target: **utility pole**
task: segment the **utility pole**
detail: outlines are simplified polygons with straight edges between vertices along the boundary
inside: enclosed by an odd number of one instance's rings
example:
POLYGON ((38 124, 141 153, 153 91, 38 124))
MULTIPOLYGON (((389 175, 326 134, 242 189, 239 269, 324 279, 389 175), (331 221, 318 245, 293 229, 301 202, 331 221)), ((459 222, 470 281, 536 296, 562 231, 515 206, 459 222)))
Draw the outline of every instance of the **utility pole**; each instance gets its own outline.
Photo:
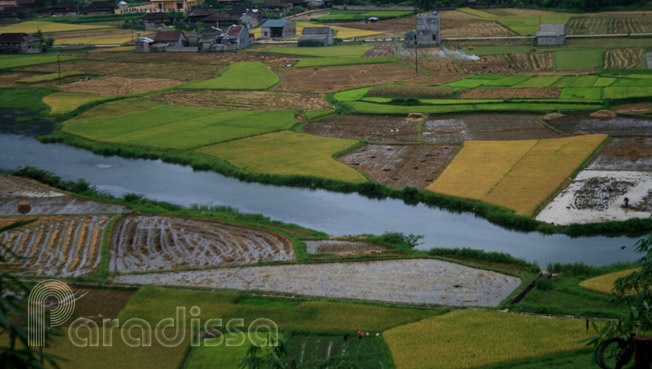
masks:
POLYGON ((58 72, 58 83, 61 84, 61 76, 60 59, 60 54, 57 55, 58 72))
POLYGON ((415 60, 416 72, 418 75, 418 26, 416 31, 415 46, 415 60))

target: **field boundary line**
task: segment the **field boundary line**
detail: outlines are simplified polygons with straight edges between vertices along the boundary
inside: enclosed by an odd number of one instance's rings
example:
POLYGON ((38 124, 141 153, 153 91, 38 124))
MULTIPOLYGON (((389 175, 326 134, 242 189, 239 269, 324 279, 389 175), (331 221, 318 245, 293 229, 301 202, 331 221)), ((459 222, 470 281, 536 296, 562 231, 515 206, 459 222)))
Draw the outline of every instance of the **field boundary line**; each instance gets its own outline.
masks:
POLYGON ((539 139, 530 147, 524 155, 515 162, 500 180, 494 184, 494 186, 482 197, 485 198, 491 194, 509 174, 513 171, 514 167, 520 163, 541 141, 541 139, 539 139))

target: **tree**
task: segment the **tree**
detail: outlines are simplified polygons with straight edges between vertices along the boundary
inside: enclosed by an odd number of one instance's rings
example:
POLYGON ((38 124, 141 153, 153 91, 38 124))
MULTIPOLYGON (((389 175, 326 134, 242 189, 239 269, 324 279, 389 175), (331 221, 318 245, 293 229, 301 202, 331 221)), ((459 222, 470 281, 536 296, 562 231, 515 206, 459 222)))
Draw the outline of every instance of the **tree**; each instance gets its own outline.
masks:
POLYGON ((283 340, 270 338, 269 344, 265 346, 253 344, 249 347, 245 357, 238 367, 244 369, 297 369, 295 361, 290 358, 289 351, 287 347, 287 343, 283 340))
MULTIPOLYGON (((37 353, 28 344, 27 311, 27 303, 23 297, 29 294, 27 286, 14 276, 6 272, 0 272, 0 336, 9 336, 8 346, 0 346, 0 369, 46 369, 45 363, 54 368, 58 368, 55 357, 45 353, 37 353)), ((5 245, 0 244, 0 266, 7 263, 5 255, 16 257, 5 245)), ((46 333, 46 344, 50 343, 52 335, 61 333, 47 326, 46 333)), ((18 222, 0 229, 0 233, 25 224, 30 222, 18 222)))
POLYGON ((617 338, 628 341, 632 335, 637 335, 652 331, 652 233, 646 238, 639 240, 634 246, 637 252, 644 254, 639 261, 640 268, 627 276, 617 279, 614 284, 614 291, 609 302, 623 310, 623 316, 616 321, 608 321, 601 330, 593 321, 592 326, 598 335, 587 339, 588 344, 593 345, 597 350, 599 345, 607 340, 617 338))

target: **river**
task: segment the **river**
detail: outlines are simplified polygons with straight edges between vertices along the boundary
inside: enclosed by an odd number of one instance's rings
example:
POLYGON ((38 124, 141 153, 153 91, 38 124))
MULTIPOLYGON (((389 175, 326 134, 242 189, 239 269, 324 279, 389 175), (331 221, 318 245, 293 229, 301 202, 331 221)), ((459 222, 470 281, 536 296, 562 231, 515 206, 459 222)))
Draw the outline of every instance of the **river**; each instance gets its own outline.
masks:
POLYGON ((468 213, 458 214, 424 205, 410 206, 396 199, 375 200, 356 194, 343 194, 328 191, 286 187, 244 182, 212 172, 193 171, 190 167, 165 163, 159 160, 129 159, 96 155, 88 151, 60 144, 42 144, 35 138, 52 130, 52 124, 47 122, 16 123, 15 118, 26 113, 0 112, 0 169, 11 170, 24 166, 31 166, 50 171, 66 179, 84 179, 101 191, 117 196, 127 193, 139 193, 150 199, 169 202, 186 206, 194 204, 231 206, 243 212, 263 214, 273 219, 296 224, 338 236, 366 233, 381 234, 386 231, 396 231, 425 235, 424 242, 419 249, 429 249, 435 247, 466 247, 491 251, 499 251, 543 265, 553 262, 582 262, 593 265, 603 265, 621 261, 634 261, 637 257, 632 246, 637 239, 625 237, 591 237, 571 238, 565 235, 547 235, 509 231, 468 213))

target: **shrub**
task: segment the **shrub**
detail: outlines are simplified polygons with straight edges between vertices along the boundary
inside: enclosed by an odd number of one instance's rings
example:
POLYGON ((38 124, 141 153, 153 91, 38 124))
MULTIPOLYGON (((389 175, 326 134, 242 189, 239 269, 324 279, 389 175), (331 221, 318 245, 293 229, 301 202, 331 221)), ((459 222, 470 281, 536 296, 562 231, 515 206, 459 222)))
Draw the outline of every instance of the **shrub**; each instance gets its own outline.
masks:
POLYGON ((407 235, 403 233, 399 232, 385 232, 381 237, 382 240, 388 243, 393 244, 401 244, 406 245, 412 248, 414 248, 422 243, 421 241, 424 237, 423 235, 419 235, 411 234, 407 235))
POLYGON ((455 90, 450 87, 435 87, 419 86, 397 85, 384 85, 370 88, 367 95, 369 96, 382 97, 390 97, 405 98, 409 97, 414 98, 449 98, 454 96, 455 90))

